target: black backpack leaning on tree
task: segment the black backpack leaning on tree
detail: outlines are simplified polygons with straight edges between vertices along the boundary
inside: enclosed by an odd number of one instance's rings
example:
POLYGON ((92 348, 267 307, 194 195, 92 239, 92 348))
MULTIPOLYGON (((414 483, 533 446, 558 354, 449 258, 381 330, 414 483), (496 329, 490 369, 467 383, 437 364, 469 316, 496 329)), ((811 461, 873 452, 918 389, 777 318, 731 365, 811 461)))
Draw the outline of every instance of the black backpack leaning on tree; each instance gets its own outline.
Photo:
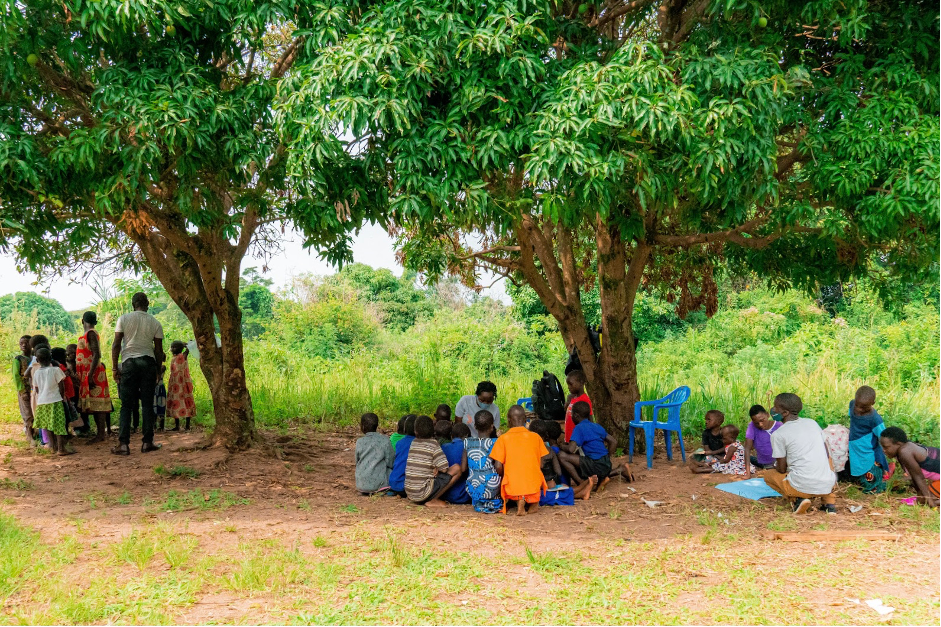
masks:
POLYGON ((532 387, 532 399, 534 411, 541 420, 565 421, 565 395, 559 379, 555 375, 544 370, 542 379, 534 380, 532 387))

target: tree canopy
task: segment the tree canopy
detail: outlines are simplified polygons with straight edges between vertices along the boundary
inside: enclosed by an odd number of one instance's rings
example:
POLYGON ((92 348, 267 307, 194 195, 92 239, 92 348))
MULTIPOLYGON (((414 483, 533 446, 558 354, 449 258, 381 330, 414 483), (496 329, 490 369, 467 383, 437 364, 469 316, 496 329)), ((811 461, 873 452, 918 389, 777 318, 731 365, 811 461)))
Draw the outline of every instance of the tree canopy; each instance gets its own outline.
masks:
POLYGON ((334 7, 322 2, 259 2, 252 0, 158 0, 151 2, 26 0, 2 4, 0 65, 0 247, 14 251, 25 268, 44 274, 114 263, 123 268, 150 268, 192 324, 203 370, 213 390, 218 440, 234 447, 247 446, 253 436, 251 403, 244 379, 239 298, 242 259, 252 249, 275 248, 282 229, 288 222, 300 230, 309 245, 329 249, 337 243, 332 259, 349 257, 342 234, 359 226, 382 203, 372 202, 357 163, 337 152, 325 166, 306 171, 308 195, 295 194, 287 169, 289 148, 275 129, 272 104, 284 79, 298 59, 309 59, 342 36, 352 7, 334 7), (214 333, 217 323, 223 342, 217 350, 214 333))
MULTIPOLYGON (((629 416, 637 395, 631 319, 639 287, 656 288, 681 316, 700 307, 710 314, 716 310, 716 266, 757 273, 775 286, 811 287, 868 274, 877 263, 885 280, 926 279, 938 271, 938 14, 929 2, 847 1, 641 0, 598 3, 504 0, 491 3, 391 0, 370 6, 342 40, 293 75, 278 117, 294 142, 338 142, 341 128, 350 136, 346 149, 368 172, 380 172, 390 180, 390 220, 399 227, 404 263, 433 275, 452 272, 473 285, 484 268, 530 285, 559 324, 568 345, 579 352, 594 394, 608 415, 629 416), (602 324, 607 340, 597 361, 591 353, 581 298, 598 284, 602 324)), ((309 153, 294 150, 290 159, 301 169, 312 159, 309 153)))
POLYGON ((0 297, 0 321, 9 322, 19 317, 22 322, 30 323, 35 315, 35 324, 40 328, 55 331, 73 332, 75 328, 74 320, 58 301, 32 292, 18 292, 0 297))

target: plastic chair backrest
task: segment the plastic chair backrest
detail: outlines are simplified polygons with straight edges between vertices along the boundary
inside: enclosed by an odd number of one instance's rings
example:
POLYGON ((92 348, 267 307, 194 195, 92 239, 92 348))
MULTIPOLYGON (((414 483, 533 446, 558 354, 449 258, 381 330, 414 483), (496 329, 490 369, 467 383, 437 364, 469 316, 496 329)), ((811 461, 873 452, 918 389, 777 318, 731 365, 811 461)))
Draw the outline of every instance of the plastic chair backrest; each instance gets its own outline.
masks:
POLYGON ((687 401, 692 393, 688 386, 681 386, 672 391, 672 392, 662 399, 663 404, 681 404, 687 401))
POLYGON ((516 402, 516 404, 521 405, 525 409, 529 411, 533 411, 534 410, 533 406, 533 402, 531 397, 527 397, 523 398, 519 398, 516 402))

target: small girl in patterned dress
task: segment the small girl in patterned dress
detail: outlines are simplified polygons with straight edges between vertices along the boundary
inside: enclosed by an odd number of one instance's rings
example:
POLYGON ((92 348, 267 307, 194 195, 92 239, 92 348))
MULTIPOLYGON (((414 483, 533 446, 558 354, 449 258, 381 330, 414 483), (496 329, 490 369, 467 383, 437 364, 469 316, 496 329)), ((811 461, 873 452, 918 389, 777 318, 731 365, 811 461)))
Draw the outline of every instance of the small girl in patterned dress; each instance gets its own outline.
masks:
POLYGON ((711 463, 712 471, 724 474, 747 476, 750 472, 746 460, 744 447, 737 439, 739 432, 738 427, 731 425, 727 425, 722 428, 721 432, 725 449, 725 455, 723 459, 711 463))
POLYGON ((191 418, 195 415, 194 390, 187 360, 189 352, 185 344, 178 340, 171 343, 171 352, 173 356, 171 362, 169 379, 167 388, 166 415, 174 419, 175 425, 172 431, 180 431, 180 420, 185 419, 185 429, 189 431, 191 418))

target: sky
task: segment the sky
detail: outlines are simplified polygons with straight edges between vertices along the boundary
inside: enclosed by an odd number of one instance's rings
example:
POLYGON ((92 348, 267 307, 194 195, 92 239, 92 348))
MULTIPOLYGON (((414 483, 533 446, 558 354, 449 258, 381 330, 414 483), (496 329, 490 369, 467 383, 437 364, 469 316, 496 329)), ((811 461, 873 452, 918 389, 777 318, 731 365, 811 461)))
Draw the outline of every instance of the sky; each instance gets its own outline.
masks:
MULTIPOLYGON (((73 311, 86 308, 96 300, 93 290, 83 282, 81 275, 36 284, 38 278, 31 273, 19 274, 13 255, 0 254, 0 295, 22 291, 33 291, 58 300, 66 310, 73 311)), ((242 269, 254 266, 260 271, 265 263, 269 269, 264 275, 273 280, 276 289, 283 287, 296 275, 307 273, 322 275, 332 274, 337 270, 314 253, 303 249, 301 237, 289 233, 281 252, 267 260, 246 258, 242 269)), ((396 262, 392 238, 379 226, 367 225, 360 232, 353 243, 354 261, 364 263, 375 268, 389 268, 396 276, 401 275, 403 268, 396 262)), ((502 280, 483 293, 504 302, 509 302, 502 280)), ((491 280, 484 279, 484 284, 489 284, 491 280)))

